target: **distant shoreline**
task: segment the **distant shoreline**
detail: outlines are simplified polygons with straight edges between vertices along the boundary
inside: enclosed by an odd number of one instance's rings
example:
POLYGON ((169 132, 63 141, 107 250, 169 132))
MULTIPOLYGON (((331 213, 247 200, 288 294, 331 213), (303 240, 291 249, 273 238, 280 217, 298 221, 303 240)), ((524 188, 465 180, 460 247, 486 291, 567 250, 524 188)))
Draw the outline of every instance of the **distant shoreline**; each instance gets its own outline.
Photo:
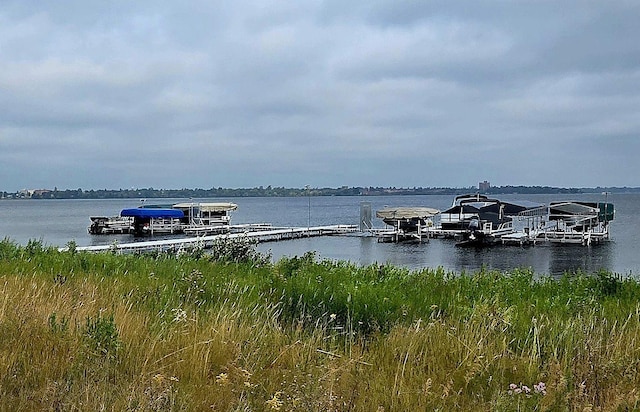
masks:
POLYGON ((53 190, 42 189, 36 190, 23 190, 15 193, 5 192, 0 192, 0 200, 11 199, 119 199, 152 198, 156 199, 169 198, 197 198, 286 197, 326 196, 386 196, 409 195, 456 195, 472 193, 479 193, 489 195, 522 194, 605 194, 640 193, 640 187, 604 187, 582 188, 564 188, 544 186, 501 186, 491 187, 486 190, 480 191, 475 187, 458 188, 422 187, 405 188, 387 187, 351 187, 329 188, 289 188, 268 186, 252 188, 170 189, 145 188, 112 190, 108 189, 94 190, 95 189, 53 190))

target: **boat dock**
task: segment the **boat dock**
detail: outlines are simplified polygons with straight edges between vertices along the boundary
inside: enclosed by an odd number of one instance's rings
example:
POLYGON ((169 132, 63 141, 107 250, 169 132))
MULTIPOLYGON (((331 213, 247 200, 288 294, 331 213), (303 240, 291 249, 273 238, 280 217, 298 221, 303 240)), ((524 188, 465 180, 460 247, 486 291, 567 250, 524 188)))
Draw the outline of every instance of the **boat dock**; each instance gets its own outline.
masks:
MULTIPOLYGON (((224 239, 230 239, 245 238, 254 239, 258 242, 265 242, 286 240, 310 237, 338 235, 343 235, 358 232, 358 227, 354 225, 330 225, 328 226, 302 227, 266 227, 260 230, 254 230, 195 237, 185 237, 168 239, 152 240, 124 243, 116 243, 106 245, 84 246, 77 247, 76 251, 99 252, 111 251, 122 252, 167 251, 194 248, 211 248, 215 242, 224 239)), ((59 250, 67 250, 66 247, 59 250)))
POLYGON ((615 218, 614 204, 605 202, 557 201, 546 205, 528 201, 504 201, 478 194, 456 196, 450 208, 444 211, 426 207, 384 207, 376 212, 376 217, 381 218, 387 227, 383 229, 374 228, 371 221, 372 211, 370 202, 361 202, 360 225, 334 225, 306 227, 274 227, 267 223, 231 225, 228 212, 238 207, 232 203, 180 203, 167 206, 147 206, 122 210, 119 217, 91 217, 92 223, 88 229, 90 234, 131 233, 138 236, 149 235, 151 239, 127 242, 77 247, 77 251, 102 252, 178 251, 199 248, 212 248, 216 242, 226 239, 252 239, 258 243, 311 237, 352 234, 376 236, 380 242, 427 241, 431 238, 454 238, 457 242, 456 246, 525 245, 534 245, 538 243, 579 244, 588 246, 609 240, 609 223, 615 218), (152 238, 156 235, 171 235, 171 237, 152 238))

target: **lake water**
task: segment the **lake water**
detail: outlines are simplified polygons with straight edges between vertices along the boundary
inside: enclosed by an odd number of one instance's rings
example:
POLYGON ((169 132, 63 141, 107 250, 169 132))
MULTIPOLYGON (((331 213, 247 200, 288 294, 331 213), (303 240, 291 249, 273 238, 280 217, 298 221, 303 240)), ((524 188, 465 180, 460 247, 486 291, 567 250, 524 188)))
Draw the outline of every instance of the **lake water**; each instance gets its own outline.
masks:
MULTIPOLYGON (((373 237, 340 236, 309 238, 259 244, 259 251, 270 252, 275 260, 283 256, 300 256, 309 251, 315 251, 319 259, 348 260, 358 264, 388 263, 413 269, 442 267, 455 272, 474 271, 482 267, 507 271, 517 267, 532 268, 536 273, 556 275, 568 271, 582 270, 588 272, 606 269, 623 275, 640 276, 640 227, 637 223, 640 215, 640 194, 610 194, 606 200, 615 204, 616 216, 611 225, 612 242, 588 247, 573 245, 538 245, 531 247, 497 247, 484 249, 456 248, 453 240, 435 239, 420 244, 410 243, 380 243, 373 237)), ((116 216, 121 209, 139 206, 140 199, 110 199, 106 200, 0 200, 0 236, 24 245, 31 239, 42 240, 46 245, 61 246, 72 240, 82 246, 132 241, 131 235, 93 236, 88 234, 89 216, 116 216)), ((387 206, 425 206, 443 210, 449 207, 453 196, 422 195, 418 196, 343 197, 253 198, 206 199, 206 201, 229 201, 238 204, 238 210, 232 213, 232 223, 270 223, 276 226, 296 226, 342 224, 359 224, 361 201, 369 202, 372 208, 375 227, 384 228, 382 221, 375 218, 375 211, 387 206)), ((499 196, 503 200, 528 200, 543 203, 555 200, 606 201, 602 194, 588 195, 521 195, 499 196)), ((146 203, 168 203, 185 199, 149 199, 146 203)))

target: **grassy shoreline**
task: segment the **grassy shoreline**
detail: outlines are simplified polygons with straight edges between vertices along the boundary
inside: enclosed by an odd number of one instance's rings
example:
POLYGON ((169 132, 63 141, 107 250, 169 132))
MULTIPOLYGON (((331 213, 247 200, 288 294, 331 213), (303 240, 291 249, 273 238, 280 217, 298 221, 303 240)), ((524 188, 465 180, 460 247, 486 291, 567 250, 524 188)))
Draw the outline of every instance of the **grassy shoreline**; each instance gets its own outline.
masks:
POLYGON ((59 252, 34 241, 23 247, 5 239, 0 245, 0 410, 125 410, 148 411, 209 410, 403 411, 408 410, 638 410, 640 401, 640 283, 608 273, 566 275, 560 279, 541 278, 525 268, 505 273, 482 271, 471 274, 451 274, 439 269, 412 271, 385 265, 358 266, 344 262, 319 261, 311 254, 270 263, 248 249, 237 255, 220 250, 214 257, 202 254, 145 256, 59 252))

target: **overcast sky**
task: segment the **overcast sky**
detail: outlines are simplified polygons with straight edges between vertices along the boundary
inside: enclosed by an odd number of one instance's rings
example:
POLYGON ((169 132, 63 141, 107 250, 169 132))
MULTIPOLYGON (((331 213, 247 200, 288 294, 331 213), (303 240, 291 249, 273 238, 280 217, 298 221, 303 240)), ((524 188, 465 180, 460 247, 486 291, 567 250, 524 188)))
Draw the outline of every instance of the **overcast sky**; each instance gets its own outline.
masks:
POLYGON ((354 0, 306 1, 65 1, 0 1, 0 190, 13 191, 25 188, 73 189, 257 187, 262 186, 304 187, 375 186, 469 187, 485 179, 496 185, 544 185, 564 187, 640 186, 640 2, 635 0, 579 1, 398 1, 354 0))

